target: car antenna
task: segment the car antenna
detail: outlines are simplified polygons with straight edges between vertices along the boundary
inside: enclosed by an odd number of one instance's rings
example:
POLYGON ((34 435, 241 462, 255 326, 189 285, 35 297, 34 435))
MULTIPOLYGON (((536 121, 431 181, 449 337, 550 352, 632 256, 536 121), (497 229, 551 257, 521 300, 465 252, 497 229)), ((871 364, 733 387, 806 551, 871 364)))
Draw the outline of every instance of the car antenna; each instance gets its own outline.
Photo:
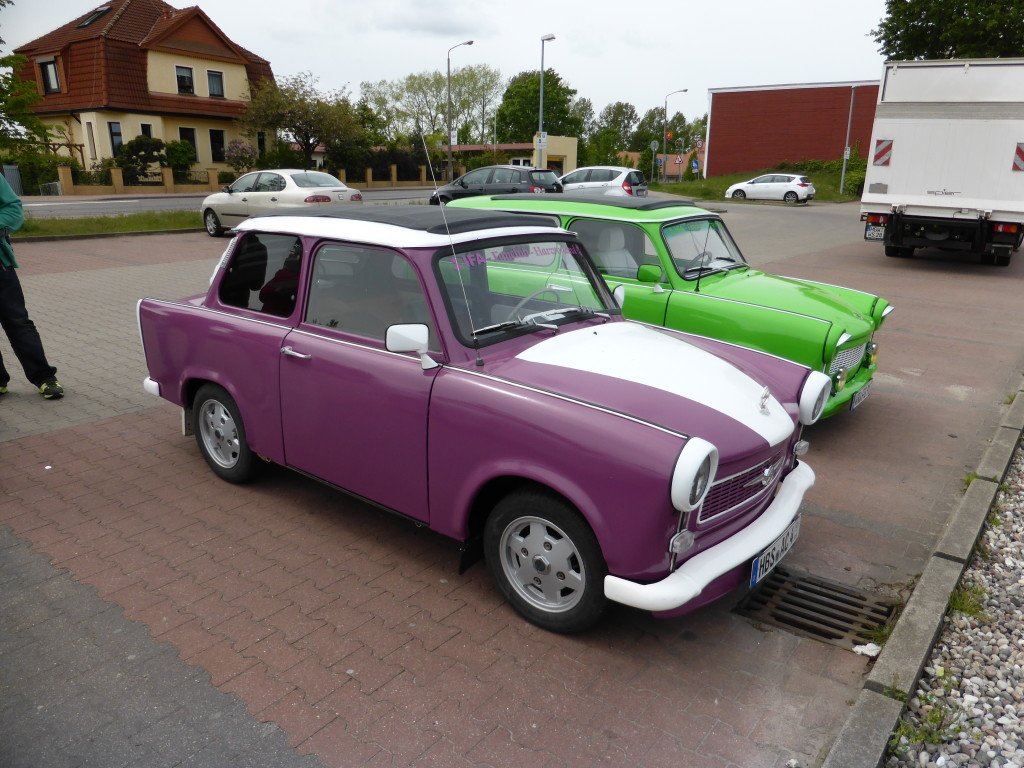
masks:
MULTIPOLYGON (((439 202, 439 206, 448 239, 454 265, 466 305, 476 358, 475 363, 479 368, 485 364, 480 352, 479 341, 472 315, 469 311, 469 303, 468 296, 458 263, 453 241, 448 223, 444 205, 439 202)), ((426 143, 424 134, 420 130, 420 135, 435 192, 438 188, 433 166, 426 143)))

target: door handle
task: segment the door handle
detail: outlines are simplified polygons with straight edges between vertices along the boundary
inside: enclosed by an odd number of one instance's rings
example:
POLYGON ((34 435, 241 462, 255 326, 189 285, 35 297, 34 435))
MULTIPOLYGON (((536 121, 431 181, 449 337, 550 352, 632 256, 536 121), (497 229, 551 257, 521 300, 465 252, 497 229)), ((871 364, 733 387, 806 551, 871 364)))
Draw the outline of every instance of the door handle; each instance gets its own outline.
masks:
POLYGON ((272 197, 269 199, 273 202, 277 202, 278 199, 276 197, 272 197))
POLYGON ((303 354, 296 351, 290 346, 286 346, 281 348, 281 352, 283 355, 297 358, 305 360, 311 359, 312 355, 308 354, 303 354))
POLYGON ((247 202, 247 197, 243 197, 242 200, 243 202, 247 202))

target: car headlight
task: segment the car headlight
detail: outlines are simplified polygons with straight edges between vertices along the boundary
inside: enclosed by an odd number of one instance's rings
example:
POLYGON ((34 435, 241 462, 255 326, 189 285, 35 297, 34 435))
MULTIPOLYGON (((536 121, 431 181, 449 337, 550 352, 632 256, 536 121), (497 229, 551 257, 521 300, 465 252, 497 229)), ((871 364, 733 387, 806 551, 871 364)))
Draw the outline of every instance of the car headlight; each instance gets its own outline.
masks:
POLYGON ((677 459, 671 482, 671 499, 674 507, 681 512, 688 512, 697 508, 702 504, 716 472, 718 464, 718 452, 716 447, 707 441, 696 437, 688 439, 677 459))
POLYGON ((811 371, 808 376, 801 390, 799 398, 799 417, 802 424, 809 425, 815 423, 820 417, 832 388, 832 381, 826 374, 816 371, 811 371))

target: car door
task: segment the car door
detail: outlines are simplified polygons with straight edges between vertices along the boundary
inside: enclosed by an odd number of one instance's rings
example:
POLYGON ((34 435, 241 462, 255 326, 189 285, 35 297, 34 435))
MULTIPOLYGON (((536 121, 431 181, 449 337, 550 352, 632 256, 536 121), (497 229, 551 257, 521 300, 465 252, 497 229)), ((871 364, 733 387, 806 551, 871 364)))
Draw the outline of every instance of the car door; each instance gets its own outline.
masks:
POLYGON ((604 280, 613 292, 618 285, 624 286, 626 297, 623 307, 623 314, 628 318, 660 325, 664 324, 669 298, 671 293, 654 244, 642 229, 627 223, 579 218, 570 222, 566 228, 576 232, 604 280), (642 265, 653 265, 663 274, 657 283, 642 282, 637 278, 638 270, 642 265))
POLYGON ((590 173, 590 169, 582 169, 573 172, 567 175, 562 179, 563 189, 564 193, 573 193, 575 194, 582 193, 590 173))
POLYGON ((414 269, 400 254, 389 250, 327 241, 314 254, 308 300, 302 322, 285 340, 281 350, 281 408, 286 464, 398 512, 424 521, 428 519, 426 454, 429 395, 437 369, 424 371, 417 355, 391 353, 383 347, 388 326, 405 322, 424 322, 434 328, 426 298, 414 269))
POLYGON ((485 194, 491 195, 496 194, 508 194, 518 192, 522 190, 522 185, 521 172, 516 169, 499 167, 494 168, 488 181, 485 185, 485 194))
POLYGON ((233 227, 249 216, 249 196, 258 180, 259 172, 253 172, 242 176, 230 185, 226 193, 222 193, 223 197, 222 201, 218 201, 216 212, 222 223, 225 227, 233 227))
POLYGON ((249 216, 267 215, 277 212, 280 201, 280 193, 284 190, 286 185, 284 177, 280 174, 267 171, 261 172, 252 191, 247 195, 249 203, 249 216))
POLYGON ((770 199, 772 193, 771 188, 772 182, 774 175, 765 175, 752 180, 746 185, 745 190, 747 197, 753 199, 770 199))
POLYGON ((457 183, 453 185, 452 195, 454 199, 473 196, 477 196, 486 194, 486 186, 491 178, 492 168, 480 168, 465 174, 457 183))

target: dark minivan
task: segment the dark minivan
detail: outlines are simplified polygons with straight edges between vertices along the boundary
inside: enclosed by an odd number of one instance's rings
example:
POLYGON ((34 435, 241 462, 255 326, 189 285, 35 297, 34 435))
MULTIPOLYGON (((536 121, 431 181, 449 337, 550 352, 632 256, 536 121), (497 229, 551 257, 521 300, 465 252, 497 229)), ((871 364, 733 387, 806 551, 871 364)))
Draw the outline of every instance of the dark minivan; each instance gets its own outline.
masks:
POLYGON ((446 204, 455 199, 473 196, 518 193, 562 193, 562 185, 554 171, 514 165, 496 165, 475 169, 436 190, 429 199, 430 204, 437 205, 446 204))

